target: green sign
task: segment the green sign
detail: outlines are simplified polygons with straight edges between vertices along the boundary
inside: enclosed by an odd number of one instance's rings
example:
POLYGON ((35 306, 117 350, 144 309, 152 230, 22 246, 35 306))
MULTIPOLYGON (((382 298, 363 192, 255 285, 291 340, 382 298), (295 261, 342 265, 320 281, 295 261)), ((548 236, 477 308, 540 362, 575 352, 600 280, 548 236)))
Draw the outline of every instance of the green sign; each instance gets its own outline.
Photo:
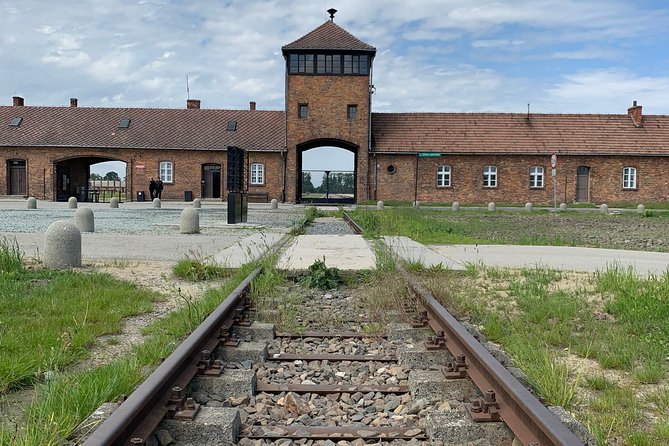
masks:
POLYGON ((440 157, 441 155, 440 153, 428 152, 422 152, 418 153, 419 158, 420 157, 440 157))

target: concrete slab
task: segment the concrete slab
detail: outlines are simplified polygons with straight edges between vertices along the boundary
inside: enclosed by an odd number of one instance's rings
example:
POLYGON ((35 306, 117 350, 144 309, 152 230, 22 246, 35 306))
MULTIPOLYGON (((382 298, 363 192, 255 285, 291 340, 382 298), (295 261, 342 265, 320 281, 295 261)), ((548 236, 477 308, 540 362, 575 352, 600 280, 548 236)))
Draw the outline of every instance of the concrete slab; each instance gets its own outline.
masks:
POLYGON ((429 249, 424 245, 417 242, 408 237, 402 236, 387 236, 382 238, 384 242, 394 254, 409 263, 419 263, 425 267, 442 266, 446 268, 452 269, 453 262, 448 259, 438 252, 434 250, 429 249))
POLYGON ((429 249, 445 257, 453 269, 464 269, 467 264, 482 264, 488 266, 493 266, 519 268, 532 268, 538 266, 575 271, 590 272, 606 270, 610 266, 615 265, 625 268, 632 267, 638 275, 663 275, 669 268, 669 253, 665 253, 589 248, 554 246, 461 245, 432 245, 429 249))
POLYGON ((280 241, 285 235, 281 233, 259 232, 251 235, 226 248, 214 256, 214 261, 221 265, 232 268, 237 268, 251 261, 256 260, 266 252, 274 245, 280 241))
POLYGON ((325 262, 328 267, 335 267, 341 270, 375 269, 376 265, 375 253, 367 241, 361 235, 303 235, 298 237, 279 259, 278 268, 288 270, 305 270, 316 261, 325 258, 325 262))

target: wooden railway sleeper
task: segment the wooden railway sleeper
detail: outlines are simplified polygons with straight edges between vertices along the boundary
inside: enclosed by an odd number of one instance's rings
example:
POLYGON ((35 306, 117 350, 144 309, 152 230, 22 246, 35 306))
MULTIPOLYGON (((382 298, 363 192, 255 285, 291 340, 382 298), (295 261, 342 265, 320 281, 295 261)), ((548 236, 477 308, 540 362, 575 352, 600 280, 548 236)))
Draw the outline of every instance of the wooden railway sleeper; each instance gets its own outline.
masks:
POLYGON ((458 354, 455 359, 455 361, 447 361, 445 367, 442 368, 442 372, 446 379, 462 379, 467 378, 467 367, 465 355, 461 354, 458 354))
POLYGON ((474 422, 492 422, 501 421, 501 417, 499 411, 500 407, 496 400, 495 392, 492 390, 487 390, 482 398, 473 399, 471 403, 464 404, 471 417, 474 422))

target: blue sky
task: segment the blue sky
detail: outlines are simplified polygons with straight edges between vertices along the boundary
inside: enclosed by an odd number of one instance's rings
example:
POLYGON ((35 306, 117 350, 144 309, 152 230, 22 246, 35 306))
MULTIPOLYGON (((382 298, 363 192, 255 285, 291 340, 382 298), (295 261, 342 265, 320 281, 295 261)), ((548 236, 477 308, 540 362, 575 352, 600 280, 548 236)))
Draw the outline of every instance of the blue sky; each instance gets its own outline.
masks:
MULTIPOLYGON (((200 99, 204 108, 247 108, 249 101, 256 101, 260 109, 284 109, 284 66, 280 48, 327 21, 326 8, 338 8, 335 22, 378 50, 374 65, 374 111, 386 112, 431 111, 458 112, 527 112, 527 103, 536 113, 624 113, 634 99, 644 106, 644 113, 669 115, 669 3, 665 1, 599 0, 444 0, 292 1, 284 0, 170 1, 72 0, 67 2, 35 0, 16 2, 0 0, 2 23, 0 38, 0 103, 10 105, 12 95, 24 96, 27 105, 67 105, 70 97, 78 97, 80 106, 185 107, 187 73, 190 81, 190 97, 200 99)), ((334 159, 329 165, 339 169, 334 159)))

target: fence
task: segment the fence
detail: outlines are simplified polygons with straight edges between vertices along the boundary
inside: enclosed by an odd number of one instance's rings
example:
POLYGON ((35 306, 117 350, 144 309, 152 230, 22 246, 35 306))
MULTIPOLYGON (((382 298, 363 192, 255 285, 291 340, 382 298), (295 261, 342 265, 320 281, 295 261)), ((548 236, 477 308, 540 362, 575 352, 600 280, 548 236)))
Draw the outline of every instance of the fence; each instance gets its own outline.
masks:
POLYGON ((355 173, 351 171, 308 170, 302 170, 301 197, 301 202, 322 203, 352 203, 355 199, 355 173))
POLYGON ((126 184, 125 180, 90 180, 87 188, 82 188, 77 192, 79 196, 79 201, 96 202, 109 202, 114 197, 118 198, 119 202, 122 202, 126 200, 126 184))

